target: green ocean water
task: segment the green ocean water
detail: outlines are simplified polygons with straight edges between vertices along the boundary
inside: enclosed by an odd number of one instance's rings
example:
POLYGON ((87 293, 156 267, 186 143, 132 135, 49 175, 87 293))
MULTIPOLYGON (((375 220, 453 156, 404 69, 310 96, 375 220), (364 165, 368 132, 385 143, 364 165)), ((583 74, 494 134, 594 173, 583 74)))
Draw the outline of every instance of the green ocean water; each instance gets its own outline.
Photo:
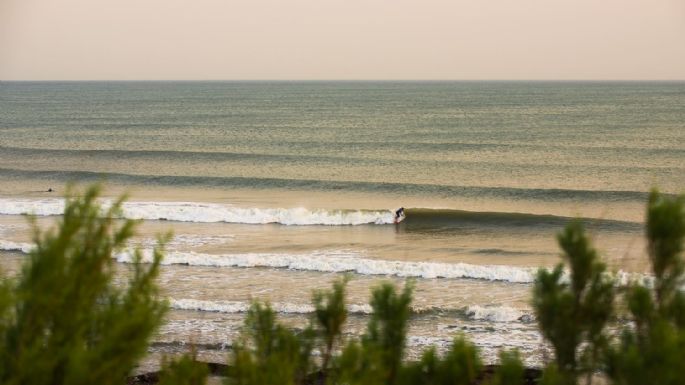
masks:
POLYGON ((278 186, 298 185, 298 181, 312 181, 312 187, 330 188, 326 183, 350 183, 353 189, 420 191, 424 185, 436 186, 436 193, 446 193, 440 187, 516 188, 525 190, 548 189, 643 192, 655 184, 670 192, 681 191, 685 183, 685 83, 679 83, 405 82, 260 82, 100 83, 0 83, 0 141, 5 169, 68 171, 106 171, 129 175, 170 175, 197 178, 179 183, 204 184, 202 177, 243 178, 242 185, 264 187, 266 179, 279 179, 278 186), (70 166, 74 159, 87 159, 92 165, 70 166), (106 164, 114 159, 121 160, 116 167, 106 164), (382 184, 399 184, 413 187, 390 186, 384 189, 382 184))

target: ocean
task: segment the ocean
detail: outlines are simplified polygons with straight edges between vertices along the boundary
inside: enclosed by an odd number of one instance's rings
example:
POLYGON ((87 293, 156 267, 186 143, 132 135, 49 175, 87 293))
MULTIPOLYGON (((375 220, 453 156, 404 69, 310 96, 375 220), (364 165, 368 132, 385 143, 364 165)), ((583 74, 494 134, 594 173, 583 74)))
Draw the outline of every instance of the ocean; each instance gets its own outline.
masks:
MULTIPOLYGON (((530 366, 549 360, 549 349, 538 332, 530 302, 535 270, 561 262, 555 236, 573 218, 582 219, 609 268, 625 279, 650 275, 643 239, 644 206, 651 187, 670 195, 685 192, 685 82, 254 82, 0 82, 0 268, 7 274, 15 274, 30 248, 31 230, 23 214, 34 213, 41 227, 49 227, 62 209, 66 184, 105 182, 105 205, 120 194, 129 193, 124 216, 143 220, 133 245, 149 251, 158 233, 174 231, 159 281, 172 309, 152 344, 149 363, 163 354, 182 352, 195 343, 201 358, 223 362, 240 332, 246 309, 253 300, 270 301, 284 323, 299 329, 310 319, 312 290, 328 288, 335 279, 350 275, 348 338, 363 333, 368 318, 370 290, 384 280, 401 285, 412 279, 415 289, 407 357, 415 359, 426 346, 446 347, 460 333, 475 342, 487 362, 495 361, 499 348, 518 348, 530 366), (393 211, 404 206, 408 218, 394 225, 393 211)), ((129 254, 115 256, 122 278, 130 266, 129 254)))

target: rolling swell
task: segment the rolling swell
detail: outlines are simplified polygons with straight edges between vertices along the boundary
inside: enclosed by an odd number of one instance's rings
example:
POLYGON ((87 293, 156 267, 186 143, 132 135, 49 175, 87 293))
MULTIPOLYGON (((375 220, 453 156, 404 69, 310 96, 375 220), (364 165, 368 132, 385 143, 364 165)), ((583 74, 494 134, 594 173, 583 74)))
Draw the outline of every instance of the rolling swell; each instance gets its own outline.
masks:
POLYGON ((589 227, 596 229, 623 231, 638 231, 642 229, 642 225, 638 223, 625 221, 589 218, 574 218, 561 216, 503 212, 481 212, 446 209, 409 208, 405 210, 407 216, 403 223, 408 227, 471 227, 504 227, 508 228, 517 227, 552 227, 561 228, 569 222, 577 219, 582 221, 589 227))
MULTIPOLYGON (((496 165, 508 166, 533 167, 540 169, 567 167, 569 164, 559 163, 553 164, 511 163, 504 160, 495 161, 481 160, 451 160, 447 159, 437 160, 426 160, 425 156, 418 159, 405 156, 399 156, 397 151, 387 154, 374 153, 375 157, 364 157, 346 156, 342 154, 332 155, 310 154, 306 153, 306 148, 301 149, 304 153, 295 154, 291 153, 275 153, 271 154, 255 152, 209 151, 141 149, 68 149, 40 148, 0 146, 0 153, 5 156, 14 157, 42 157, 54 160, 75 158, 82 159, 121 160, 122 159, 167 162, 171 160, 179 160, 199 162, 263 162, 324 164, 336 165, 341 163, 363 165, 381 165, 389 161, 400 161, 417 165, 417 167, 434 167, 437 162, 446 167, 477 167, 483 165, 491 166, 496 165)), ((675 173, 682 171, 682 167, 675 166, 671 167, 661 166, 635 165, 588 164, 581 166, 587 169, 612 170, 619 169, 623 171, 632 170, 636 172, 643 171, 668 170, 675 173)), ((392 143, 401 148, 410 147, 422 143, 392 143)), ((436 148, 425 148, 417 152, 423 154, 435 152, 436 148)), ((676 156, 685 154, 685 150, 680 151, 672 149, 668 152, 676 156)), ((506 147, 522 147, 526 149, 526 145, 509 145, 500 145, 506 147)), ((376 144, 369 151, 376 149, 381 144, 376 144)), ((595 148, 589 147, 583 150, 588 151, 595 148)), ((362 145, 354 143, 356 149, 362 145)), ((429 144, 434 147, 442 144, 429 144)), ((467 146, 480 146, 472 143, 467 146)), ((647 149, 649 155, 651 150, 647 149)))
POLYGON ((491 198, 519 200, 530 200, 546 202, 636 202, 641 203, 647 200, 648 193, 640 191, 614 191, 499 187, 468 186, 377 182, 343 181, 333 181, 298 179, 194 176, 146 175, 115 173, 103 173, 87 171, 67 171, 25 170, 0 168, 0 177, 8 179, 35 179, 48 180, 64 183, 70 181, 83 182, 106 181, 124 184, 139 184, 182 187, 256 188, 269 189, 362 192, 404 195, 424 195, 443 197, 491 198))

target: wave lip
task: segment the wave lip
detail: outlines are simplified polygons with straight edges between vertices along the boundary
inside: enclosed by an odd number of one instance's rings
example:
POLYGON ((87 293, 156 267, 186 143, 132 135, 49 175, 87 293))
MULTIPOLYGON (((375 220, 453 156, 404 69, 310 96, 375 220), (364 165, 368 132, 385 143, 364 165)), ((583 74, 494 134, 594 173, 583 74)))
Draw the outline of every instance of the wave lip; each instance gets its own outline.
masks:
POLYGON ((312 210, 304 208, 243 208, 217 204, 177 202, 132 202, 123 204, 124 217, 133 219, 166 220, 188 222, 218 222, 252 224, 268 224, 272 223, 287 225, 350 225, 373 224, 385 224, 392 223, 393 217, 390 210, 381 211, 359 210, 312 210))

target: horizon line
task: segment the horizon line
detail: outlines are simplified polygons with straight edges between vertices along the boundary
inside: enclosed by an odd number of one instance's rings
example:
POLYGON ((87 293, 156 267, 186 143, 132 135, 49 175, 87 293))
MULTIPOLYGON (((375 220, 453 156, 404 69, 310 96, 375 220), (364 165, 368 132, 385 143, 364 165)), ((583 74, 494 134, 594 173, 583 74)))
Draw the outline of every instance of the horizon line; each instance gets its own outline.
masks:
POLYGON ((0 79, 0 83, 5 82, 113 82, 685 82, 685 78, 681 79, 585 79, 580 78, 576 79, 470 79, 432 79, 428 78, 424 79, 319 79, 260 79, 256 78, 254 79, 0 79))

